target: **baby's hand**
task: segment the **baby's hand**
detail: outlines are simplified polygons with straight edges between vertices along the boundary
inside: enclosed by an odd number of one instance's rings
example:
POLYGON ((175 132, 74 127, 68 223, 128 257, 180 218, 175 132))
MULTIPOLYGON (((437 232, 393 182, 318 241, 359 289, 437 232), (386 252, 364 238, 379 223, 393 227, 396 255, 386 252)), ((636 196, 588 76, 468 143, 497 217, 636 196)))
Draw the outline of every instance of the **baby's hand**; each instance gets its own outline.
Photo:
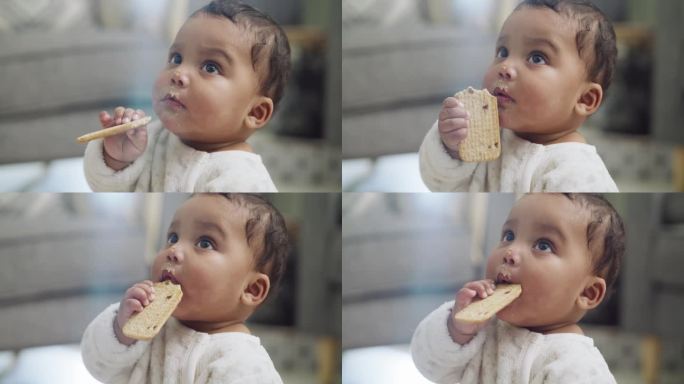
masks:
POLYGON ((127 290, 121 302, 116 316, 114 325, 115 333, 118 339, 122 344, 129 345, 133 344, 136 340, 125 336, 122 331, 123 327, 133 314, 140 312, 155 299, 154 287, 152 281, 146 280, 136 284, 127 290))
POLYGON ((443 143, 451 157, 458 159, 458 144, 465 139, 467 135, 468 121, 470 117, 469 112, 465 109, 463 104, 454 97, 447 97, 444 101, 439 114, 438 123, 438 130, 443 143))
POLYGON ((487 321, 478 324, 466 323, 461 321, 455 320, 453 315, 470 304, 476 296, 483 299, 494 293, 495 285, 493 280, 485 279, 466 283, 457 293, 453 309, 447 324, 450 336, 457 343, 463 345, 469 342, 487 323, 487 321))
MULTIPOLYGON (((145 125, 113 136, 107 137, 103 139, 105 163, 111 168, 118 171, 124 168, 137 159, 145 150, 147 143, 147 130, 145 125)), ((145 117, 145 112, 139 109, 135 110, 130 108, 118 107, 114 110, 114 116, 105 111, 100 112, 100 121, 103 128, 107 128, 139 119, 145 117)))

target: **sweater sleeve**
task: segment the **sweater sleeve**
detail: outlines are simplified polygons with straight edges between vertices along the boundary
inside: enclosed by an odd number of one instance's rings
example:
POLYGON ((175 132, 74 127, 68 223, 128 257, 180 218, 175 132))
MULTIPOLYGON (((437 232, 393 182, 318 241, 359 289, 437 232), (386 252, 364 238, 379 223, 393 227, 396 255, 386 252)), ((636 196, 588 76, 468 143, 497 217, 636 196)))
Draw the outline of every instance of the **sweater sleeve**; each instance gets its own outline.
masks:
POLYGON ((445 383, 452 384, 462 380, 469 362, 478 355, 482 355, 485 336, 485 330, 480 331, 470 342, 462 346, 454 342, 449 335, 447 327, 448 316, 450 316, 450 310, 455 302, 451 301, 444 304, 427 316, 418 326, 413 336, 411 344, 411 351, 414 363, 418 369, 426 378, 437 383, 445 383))
POLYGON ((126 346, 120 343, 114 333, 113 325, 119 303, 115 303, 108 307, 93 320, 85 330, 81 343, 81 353, 84 364, 93 377, 105 383, 127 383, 131 377, 136 363, 149 347, 149 342, 139 341, 130 346, 126 346))
POLYGON ((438 192, 465 191, 475 192, 487 190, 487 163, 483 162, 473 163, 464 162, 453 158, 447 153, 443 145, 438 131, 437 122, 435 122, 426 135, 420 148, 419 155, 421 177, 423 181, 430 190, 438 192))
MULTIPOLYGON (((139 188, 141 176, 145 175, 149 179, 149 166, 152 161, 154 154, 154 150, 160 145, 166 144, 160 141, 160 136, 164 129, 161 124, 161 120, 151 122, 147 127, 148 138, 146 150, 141 156, 128 166, 120 171, 116 171, 108 167, 104 160, 103 139, 93 140, 87 145, 84 157, 84 171, 87 182, 93 191, 98 192, 132 192, 139 188)), ((149 184, 149 180, 145 180, 144 185, 149 184)))

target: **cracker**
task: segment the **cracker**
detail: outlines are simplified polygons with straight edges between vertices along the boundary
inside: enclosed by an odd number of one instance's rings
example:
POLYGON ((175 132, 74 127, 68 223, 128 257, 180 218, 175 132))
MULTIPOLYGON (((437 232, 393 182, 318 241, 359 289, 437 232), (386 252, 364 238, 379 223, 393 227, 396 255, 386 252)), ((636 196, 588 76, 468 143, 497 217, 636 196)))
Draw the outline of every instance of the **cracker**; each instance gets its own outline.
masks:
POLYGON ((153 301, 140 312, 132 316, 123 327, 123 334, 128 337, 140 340, 150 340, 158 333, 180 302, 183 295, 180 285, 174 284, 168 280, 154 284, 155 296, 155 300, 153 301))
POLYGON ((484 299, 473 302, 455 314, 453 319, 469 323, 480 323, 492 317, 498 312, 508 305, 521 295, 522 289, 520 284, 498 284, 493 294, 484 299))
POLYGON ((147 116, 142 118, 126 123, 86 134, 77 138, 76 141, 80 143, 86 143, 93 140, 106 137, 112 136, 133 129, 143 126, 147 124, 151 121, 152 117, 151 116, 147 116))
POLYGON ((500 134, 497 99, 485 89, 481 90, 476 90, 469 86, 468 88, 455 94, 454 97, 463 103, 466 110, 470 113, 470 117, 467 137, 458 145, 459 156, 462 161, 470 162, 489 161, 499 158, 501 151, 500 134))

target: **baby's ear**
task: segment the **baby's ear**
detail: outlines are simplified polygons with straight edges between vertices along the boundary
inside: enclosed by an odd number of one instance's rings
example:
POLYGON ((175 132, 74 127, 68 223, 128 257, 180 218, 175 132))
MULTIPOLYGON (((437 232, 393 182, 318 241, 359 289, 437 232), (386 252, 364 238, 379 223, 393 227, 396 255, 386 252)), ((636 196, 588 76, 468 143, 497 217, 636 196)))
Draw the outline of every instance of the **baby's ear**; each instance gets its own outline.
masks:
POLYGON ((597 83, 591 82, 583 89, 582 93, 576 103, 575 110, 580 116, 587 117, 596 112, 602 103, 603 93, 602 86, 597 83))
POLYGON ((248 129, 253 130, 263 127, 271 118, 274 110, 273 102, 271 98, 264 96, 256 96, 252 106, 245 118, 245 124, 248 129))
POLYGON ((263 273, 255 272, 254 274, 243 291, 241 297, 243 303, 248 306, 256 307, 262 303, 266 298, 270 289, 270 281, 269 276, 263 273))
POLYGON ((587 282, 583 290, 578 298, 578 303, 581 309, 588 310, 595 308, 601 303, 605 296, 606 292, 606 284, 603 278, 596 276, 591 276, 587 282))

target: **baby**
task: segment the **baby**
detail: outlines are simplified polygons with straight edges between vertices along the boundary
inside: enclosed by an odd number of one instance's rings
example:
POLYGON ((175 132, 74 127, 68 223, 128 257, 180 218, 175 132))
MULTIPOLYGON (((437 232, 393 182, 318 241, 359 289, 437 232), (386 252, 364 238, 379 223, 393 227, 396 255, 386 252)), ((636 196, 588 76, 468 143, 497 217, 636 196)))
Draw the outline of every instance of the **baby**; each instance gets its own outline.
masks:
MULTIPOLYGON (((261 160, 245 140, 268 123, 283 93, 290 69, 290 47, 285 33, 270 17, 249 6, 224 0, 215 0, 189 17, 178 33, 170 49, 166 65, 155 82, 153 97, 154 110, 159 119, 156 123, 90 143, 85 151, 84 170, 88 183, 94 191, 229 192, 277 192, 276 188, 261 160)), ((118 107, 113 116, 104 111, 100 113, 100 122, 104 128, 143 118, 146 114, 141 110, 118 107)))
POLYGON ((615 34, 611 23, 601 11, 585 0, 524 0, 504 22, 497 41, 495 59, 485 74, 483 86, 497 98, 499 119, 502 130, 502 154, 496 161, 477 163, 461 162, 458 156, 458 145, 468 134, 469 116, 462 103, 453 97, 445 98, 437 121, 427 134, 420 149, 420 167, 423 180, 432 191, 574 192, 614 192, 618 190, 594 146, 589 145, 578 131, 583 122, 599 108, 613 76, 617 52, 615 34))
POLYGON ((591 338, 585 336, 577 323, 588 311, 597 307, 603 300, 617 276, 624 249, 624 228, 621 218, 611 205, 600 196, 583 194, 528 194, 516 202, 503 226, 500 244, 493 250, 487 262, 486 279, 467 283, 457 292, 455 302, 446 303, 426 317, 416 329, 411 346, 414 362, 423 375, 438 383, 588 383, 616 383, 604 359, 591 338), (454 320, 453 315, 477 298, 485 298, 492 293, 497 283, 516 283, 522 286, 522 295, 497 314, 497 320, 474 325, 454 320))
POLYGON ((81 343, 83 362, 94 377, 106 383, 165 383, 169 382, 202 383, 283 383, 258 337, 252 336, 245 323, 277 284, 283 273, 289 245, 285 223, 279 212, 267 201, 257 195, 227 194, 199 194, 190 198, 177 211, 169 228, 166 244, 157 255, 151 267, 151 280, 138 283, 128 289, 120 303, 109 306, 87 327, 81 343), (152 281, 170 280, 182 286, 182 300, 160 332, 150 341, 137 341, 123 335, 122 328, 129 318, 156 299, 152 281))

